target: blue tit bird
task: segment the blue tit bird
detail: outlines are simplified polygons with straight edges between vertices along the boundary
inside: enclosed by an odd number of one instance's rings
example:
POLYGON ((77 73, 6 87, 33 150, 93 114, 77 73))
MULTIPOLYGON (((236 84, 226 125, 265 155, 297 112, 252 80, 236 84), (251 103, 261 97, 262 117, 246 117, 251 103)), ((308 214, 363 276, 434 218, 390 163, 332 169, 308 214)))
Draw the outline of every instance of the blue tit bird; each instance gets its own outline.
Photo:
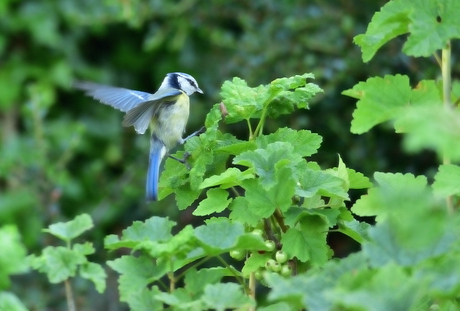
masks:
MULTIPOLYGON (((150 201, 158 199, 158 185, 160 166, 162 160, 168 152, 178 144, 182 144, 189 138, 201 133, 203 128, 195 132, 184 139, 182 138, 189 116, 189 96, 196 92, 203 93, 196 81, 191 75, 179 72, 174 72, 167 74, 159 88, 154 94, 122 88, 103 85, 87 82, 77 82, 73 85, 78 89, 85 91, 86 95, 90 96, 104 104, 109 105, 126 113, 123 120, 122 125, 126 127, 133 126, 138 134, 144 134, 147 128, 150 127, 151 133, 150 144, 149 163, 146 181, 146 199, 150 201)), ((182 162, 179 158, 173 158, 182 162)))

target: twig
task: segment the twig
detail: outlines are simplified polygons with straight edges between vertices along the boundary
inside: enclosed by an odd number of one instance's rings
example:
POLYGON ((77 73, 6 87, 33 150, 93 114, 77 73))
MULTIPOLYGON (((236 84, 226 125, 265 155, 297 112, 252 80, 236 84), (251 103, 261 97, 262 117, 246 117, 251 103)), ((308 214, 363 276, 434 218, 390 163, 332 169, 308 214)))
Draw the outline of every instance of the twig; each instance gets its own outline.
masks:
POLYGON ((69 279, 67 279, 64 281, 65 285, 65 289, 67 302, 68 308, 69 311, 76 311, 75 304, 73 297, 71 285, 69 279))

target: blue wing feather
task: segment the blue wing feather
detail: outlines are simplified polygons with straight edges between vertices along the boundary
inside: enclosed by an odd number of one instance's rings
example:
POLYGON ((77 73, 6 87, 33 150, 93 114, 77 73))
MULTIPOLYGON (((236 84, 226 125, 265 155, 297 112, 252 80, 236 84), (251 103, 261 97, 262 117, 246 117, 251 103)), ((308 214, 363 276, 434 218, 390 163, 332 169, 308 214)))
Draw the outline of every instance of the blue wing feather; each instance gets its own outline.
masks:
POLYGON ((146 92, 138 91, 122 88, 103 85, 98 84, 90 82, 75 82, 74 85, 75 88, 85 91, 86 95, 90 96, 102 103, 109 105, 124 112, 126 112, 132 109, 138 105, 143 102, 148 101, 152 94, 146 92))
POLYGON ((132 109, 127 112, 123 120, 122 125, 126 127, 133 125, 137 133, 144 134, 149 125, 152 118, 157 115, 161 107, 175 101, 176 96, 183 94, 180 90, 171 89, 173 90, 160 91, 150 96, 149 100, 141 103, 132 109))

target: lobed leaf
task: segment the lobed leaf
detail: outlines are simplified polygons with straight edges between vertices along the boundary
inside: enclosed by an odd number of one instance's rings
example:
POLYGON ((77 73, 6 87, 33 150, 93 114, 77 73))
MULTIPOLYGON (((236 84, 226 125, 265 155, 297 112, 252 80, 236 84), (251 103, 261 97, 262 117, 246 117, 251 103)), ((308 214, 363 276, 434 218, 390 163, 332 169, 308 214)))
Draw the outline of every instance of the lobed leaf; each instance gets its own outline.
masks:
POLYGON ((204 290, 204 294, 202 298, 203 301, 208 308, 219 311, 223 311, 227 309, 247 309, 251 307, 255 306, 255 302, 249 297, 242 292, 241 288, 238 284, 232 283, 219 283, 217 284, 207 284, 204 290))
POLYGON ((47 232, 67 242, 77 237, 94 226, 91 217, 87 214, 83 214, 76 216, 73 220, 66 222, 61 222, 49 225, 48 229, 43 229, 44 232, 47 232))
POLYGON ((311 216, 302 218, 297 226, 293 228, 289 228, 286 233, 282 236, 281 241, 283 245, 282 250, 286 252, 289 257, 296 257, 303 262, 309 262, 312 266, 322 265, 326 262, 330 255, 330 250, 326 243, 326 239, 328 227, 327 223, 320 216, 311 216))
POLYGON ((218 188, 212 188, 207 191, 207 198, 201 201, 196 209, 192 214, 198 216, 203 216, 221 212, 231 203, 232 199, 228 199, 229 194, 228 191, 218 188))
POLYGON ((435 182, 433 184, 433 189, 436 194, 443 197, 447 197, 453 195, 460 195, 460 167, 457 165, 449 164, 445 164, 440 166, 438 171, 434 178, 435 178, 435 182))
POLYGON ((323 138, 319 135, 307 130, 294 130, 286 127, 278 129, 275 133, 260 136, 256 138, 256 143, 258 148, 266 148, 269 144, 277 142, 284 142, 289 143, 293 147, 292 152, 297 154, 303 157, 307 157, 315 154, 320 146, 323 138))
POLYGON ((369 24, 365 34, 360 34, 354 38, 354 42, 361 47, 363 61, 368 62, 383 45, 392 39, 398 36, 408 32, 410 21, 408 15, 411 10, 410 5, 404 1, 398 0, 396 1, 390 1, 380 9, 380 12, 375 13, 370 23, 369 24))
POLYGON ((80 267, 79 273, 81 277, 85 278, 93 282, 95 285, 97 291, 102 294, 104 291, 106 287, 106 285, 105 281, 107 277, 107 275, 105 271, 102 267, 101 265, 95 263, 89 262, 82 264, 80 267))

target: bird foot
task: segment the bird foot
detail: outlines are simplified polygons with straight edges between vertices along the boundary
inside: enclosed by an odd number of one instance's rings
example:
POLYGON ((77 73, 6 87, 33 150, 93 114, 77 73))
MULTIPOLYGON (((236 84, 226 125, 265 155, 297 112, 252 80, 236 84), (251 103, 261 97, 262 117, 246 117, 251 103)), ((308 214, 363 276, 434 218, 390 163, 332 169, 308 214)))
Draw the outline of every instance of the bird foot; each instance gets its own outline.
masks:
POLYGON ((188 152, 185 152, 182 159, 175 157, 171 155, 169 155, 169 157, 185 165, 188 170, 192 169, 191 168, 189 163, 188 162, 188 158, 192 155, 188 152))

